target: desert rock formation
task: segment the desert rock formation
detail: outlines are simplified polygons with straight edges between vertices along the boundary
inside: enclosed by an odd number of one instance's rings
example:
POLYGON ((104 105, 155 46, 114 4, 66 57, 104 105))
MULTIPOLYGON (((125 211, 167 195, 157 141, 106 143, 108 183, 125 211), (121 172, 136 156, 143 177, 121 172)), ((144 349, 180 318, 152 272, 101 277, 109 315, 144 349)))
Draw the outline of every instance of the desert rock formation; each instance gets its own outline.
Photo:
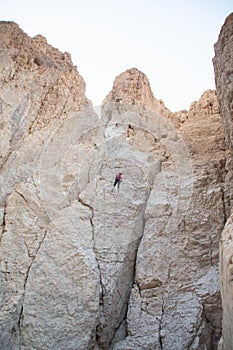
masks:
POLYGON ((112 89, 103 102, 100 119, 85 95, 85 85, 69 55, 50 46, 42 36, 30 38, 14 23, 0 23, 1 142, 1 173, 0 208, 2 229, 0 239, 0 268, 1 278, 0 301, 0 342, 5 350, 51 349, 72 350, 150 350, 216 349, 221 333, 222 311, 218 279, 219 241, 229 211, 230 201, 225 189, 226 175, 226 157, 223 124, 215 91, 209 90, 190 106, 190 110, 172 113, 152 93, 147 77, 134 67, 116 77, 112 89), (124 174, 119 193, 111 190, 114 177, 120 170, 124 174))
MULTIPOLYGON (((219 238, 225 222, 225 207, 223 194, 225 170, 225 149, 223 129, 216 95, 214 91, 206 91, 197 103, 193 103, 187 115, 186 122, 182 123, 178 131, 162 118, 149 120, 145 118, 146 126, 142 117, 138 122, 143 130, 150 125, 157 125, 154 129, 150 127, 150 133, 160 145, 160 152, 164 149, 164 154, 159 156, 160 170, 157 174, 150 193, 145 211, 145 225, 141 241, 138 249, 134 282, 130 297, 127 319, 128 336, 113 347, 118 350, 129 349, 195 349, 215 349, 221 332, 221 304, 218 283, 218 252, 219 238)), ((130 136, 131 140, 138 138, 141 132, 134 128, 134 134, 130 136)), ((147 152, 152 148, 147 145, 147 152)), ((146 144, 143 140, 138 144, 146 144)), ((131 118, 130 125, 134 125, 131 118)))
MULTIPOLYGON (((62 202, 62 189, 56 181, 61 164, 57 164, 57 157, 65 157, 61 154, 63 142, 72 141, 72 135, 69 129, 59 134, 59 122, 67 120, 74 113, 85 109, 91 106, 84 93, 85 87, 84 81, 72 64, 69 55, 61 53, 47 44, 45 39, 40 36, 33 39, 29 38, 16 24, 2 22, 0 27, 1 59, 1 76, 0 80, 1 90, 1 185, 0 194, 2 231, 0 248, 1 264, 1 291, 0 342, 2 349, 65 348, 75 349, 78 337, 83 349, 91 338, 96 325, 99 303, 98 276, 95 257, 91 246, 92 236, 88 209, 78 202, 75 209, 81 212, 80 227, 88 222, 86 230, 87 254, 83 253, 83 248, 77 244, 75 232, 66 220, 67 216, 64 211, 63 223, 54 223, 62 217, 61 212, 68 206, 62 202), (41 190, 45 171, 48 188, 52 190, 51 198, 58 206, 59 215, 53 216, 48 209, 47 198, 41 190), (47 157, 47 142, 51 141, 53 134, 60 135, 55 153, 47 157), (73 331, 80 319, 83 312, 83 321, 73 337, 73 331), (86 323, 93 325, 86 328, 86 323), (86 309, 82 312, 84 303, 86 309)), ((95 122, 94 112, 89 112, 90 125, 95 122)), ((68 177, 74 176, 71 169, 68 177)), ((83 121, 80 116, 80 129, 83 121)), ((73 119, 77 122, 78 116, 73 119)), ((88 124, 88 118, 84 122, 88 124)))
POLYGON ((224 122, 227 152, 227 159, 226 168, 227 172, 225 184, 226 192, 230 206, 230 210, 228 210, 228 216, 231 214, 227 222, 221 237, 220 248, 220 279, 223 313, 223 328, 222 349, 227 350, 232 349, 233 343, 233 305, 232 301, 233 291, 232 279, 233 236, 232 212, 233 184, 232 186, 233 174, 233 146, 232 142, 233 138, 233 12, 227 18, 221 30, 218 41, 215 45, 215 53, 214 62, 215 74, 217 93, 220 105, 221 114, 224 122))

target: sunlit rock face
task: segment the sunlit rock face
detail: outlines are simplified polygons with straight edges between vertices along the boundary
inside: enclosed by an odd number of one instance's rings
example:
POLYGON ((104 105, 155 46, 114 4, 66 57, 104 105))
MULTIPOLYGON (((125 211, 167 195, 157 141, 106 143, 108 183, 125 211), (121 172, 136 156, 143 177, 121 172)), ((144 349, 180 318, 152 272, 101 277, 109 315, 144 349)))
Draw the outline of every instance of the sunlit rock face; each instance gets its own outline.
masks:
POLYGON ((101 115, 97 116, 85 95, 85 85, 69 55, 54 48, 41 36, 30 38, 14 23, 0 22, 1 139, 0 210, 1 217, 0 256, 1 287, 0 292, 0 343, 4 350, 53 349, 69 350, 182 349, 216 349, 221 333, 222 312, 218 280, 219 239, 225 223, 227 202, 224 184, 226 175, 224 131, 215 91, 208 90, 190 106, 190 110, 173 113, 167 109, 162 101, 155 98, 146 76, 134 67, 116 77, 112 89, 103 101, 101 115), (124 173, 119 191, 112 185, 117 172, 124 173))
POLYGON ((65 153, 77 140, 74 129, 82 134, 82 124, 95 125, 97 118, 91 108, 91 103, 86 99, 84 81, 72 63, 69 55, 61 52, 47 44, 46 39, 40 36, 29 38, 15 23, 0 22, 0 71, 1 135, 0 139, 1 159, 1 178, 0 195, 1 217, 1 241, 0 245, 1 279, 0 343, 2 349, 74 349, 91 347, 95 340, 95 329, 97 324, 99 308, 99 275, 95 256, 92 245, 92 229, 89 216, 89 209, 78 202, 76 188, 72 189, 69 203, 65 201, 66 181, 77 176, 78 161, 69 164, 69 171, 65 164, 71 153, 65 153), (85 232, 85 245, 79 243, 79 232, 85 232), (88 108, 91 110, 87 117, 81 113, 88 108), (75 217, 75 212, 79 212, 80 220, 75 217), (71 209, 70 214, 66 214, 67 209, 71 209), (71 225, 73 219, 76 226, 71 225))
MULTIPOLYGON (((155 112, 144 110, 137 106, 137 114, 141 119, 137 120, 132 106, 108 105, 110 111, 108 120, 119 126, 118 120, 114 119, 121 108, 123 109, 124 121, 130 126, 129 135, 130 144, 134 145, 138 138, 140 146, 147 144, 140 134, 145 130, 144 135, 151 141, 146 147, 146 152, 152 154, 159 145, 159 168, 152 184, 150 194, 147 200, 144 217, 144 229, 137 253, 134 282, 131 292, 127 317, 127 338, 116 343, 113 349, 186 349, 216 349, 221 332, 221 304, 218 281, 218 254, 219 238, 225 222, 224 188, 225 168, 225 147, 222 121, 215 92, 210 90, 202 95, 199 101, 193 103, 185 118, 180 118, 179 127, 175 129, 170 121, 155 112)), ((175 117, 179 119, 179 112, 175 117)))

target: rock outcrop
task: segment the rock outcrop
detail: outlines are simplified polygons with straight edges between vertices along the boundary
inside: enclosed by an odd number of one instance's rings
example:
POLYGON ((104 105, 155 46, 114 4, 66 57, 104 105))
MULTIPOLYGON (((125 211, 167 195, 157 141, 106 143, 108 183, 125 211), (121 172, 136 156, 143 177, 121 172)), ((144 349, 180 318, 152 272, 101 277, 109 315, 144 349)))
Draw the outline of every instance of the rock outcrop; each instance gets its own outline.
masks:
POLYGON ((39 35, 32 39, 25 34, 15 23, 7 22, 1 22, 0 33, 0 70, 1 78, 0 82, 1 90, 1 126, 0 131, 1 141, 1 152, 0 164, 3 164, 13 149, 17 148, 17 144, 29 133, 42 128, 56 119, 61 120, 65 119, 73 113, 81 110, 85 107, 90 106, 90 102, 86 98, 84 93, 85 85, 83 80, 73 65, 69 54, 59 52, 58 50, 47 44, 46 39, 39 35))
POLYGON ((33 349, 99 350, 202 349, 215 350, 221 334, 222 309, 218 280, 219 241, 226 219, 229 202, 224 186, 226 175, 225 164, 226 160, 223 124, 215 91, 208 90, 188 110, 174 114, 154 97, 146 76, 135 68, 128 70, 117 77, 110 92, 104 100, 100 119, 95 113, 85 94, 85 84, 67 54, 63 54, 49 45, 43 37, 29 38, 16 24, 2 22, 0 26, 1 66, 0 70, 2 126, 1 149, 1 184, 0 201, 2 229, 0 239, 0 268, 1 278, 0 301, 0 343, 4 349, 24 350, 33 349), (119 193, 112 191, 114 176, 119 170, 124 174, 119 193))
POLYGON ((233 240, 232 209, 233 187, 232 183, 233 177, 233 101, 233 12, 227 18, 221 30, 218 41, 215 45, 215 56, 213 61, 214 63, 216 85, 221 114, 224 122, 227 152, 227 161, 226 165, 227 173, 225 186, 230 208, 227 212, 229 217, 221 237, 220 250, 220 279, 223 313, 223 332, 221 349, 228 350, 232 349, 233 339, 233 305, 232 298, 233 294, 232 275, 233 240))
MULTIPOLYGON (((72 143, 72 130, 82 133, 82 125, 95 125, 97 118, 91 109, 91 105, 84 94, 85 86, 84 81, 72 64, 69 55, 61 53, 47 44, 45 39, 40 36, 33 39, 29 37, 14 23, 0 22, 0 39, 1 137, 1 178, 0 199, 1 217, 0 256, 1 263, 0 322, 0 343, 2 349, 56 349, 88 349, 94 341, 99 307, 99 276, 95 257, 92 247, 92 229, 90 224, 89 209, 76 201, 73 208, 62 202, 66 179, 63 180, 64 187, 59 186, 61 178, 61 163, 57 163, 61 158, 66 159, 66 154, 62 153, 64 142, 70 147, 72 143), (75 229, 70 221, 75 220, 75 216, 64 213, 68 207, 81 214, 79 221, 75 221, 75 229), (86 247, 78 243, 77 232, 82 231, 85 226, 86 247), (69 118, 73 118, 73 124, 79 126, 70 130, 69 118), (55 148, 48 152, 53 137, 55 148), (80 113, 90 107, 88 116, 80 113), (63 121, 63 133, 59 127, 63 121)), ((73 178, 76 169, 74 164, 73 172, 69 167, 69 178, 73 178)))
MULTIPOLYGON (((144 131, 147 127, 147 132, 160 144, 159 149, 164 150, 164 154, 159 156, 160 168, 152 185, 145 212, 145 225, 142 238, 138 250, 134 283, 131 293, 127 318, 128 337, 114 346, 114 350, 133 349, 216 349, 221 332, 221 303, 218 282, 218 254, 219 238, 225 222, 225 209, 223 192, 225 171, 225 149, 223 128, 215 91, 206 91, 197 103, 193 103, 185 121, 178 130, 174 129, 168 121, 160 117, 156 121, 156 113, 152 114, 155 119, 148 120, 147 111, 137 122, 144 131), (148 129, 148 125, 154 125, 154 128, 148 129)), ((140 132, 134 127, 134 134, 130 136, 132 140, 139 137, 140 132)), ((133 125, 132 116, 128 123, 133 125)), ((152 147, 147 147, 147 153, 152 147)), ((140 144, 146 144, 141 140, 140 144)))

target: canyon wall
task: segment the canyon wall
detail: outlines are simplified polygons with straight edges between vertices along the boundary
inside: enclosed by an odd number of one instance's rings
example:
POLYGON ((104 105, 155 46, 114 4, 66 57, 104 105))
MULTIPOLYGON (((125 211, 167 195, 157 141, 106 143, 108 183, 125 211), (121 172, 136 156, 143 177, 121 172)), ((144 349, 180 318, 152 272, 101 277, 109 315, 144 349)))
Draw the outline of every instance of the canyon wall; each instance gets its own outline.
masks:
POLYGON ((166 108, 163 102, 155 98, 146 76, 134 67, 116 77, 112 89, 103 101, 101 116, 97 115, 85 94, 85 84, 67 53, 62 53, 50 46, 41 35, 31 39, 13 22, 0 22, 0 35, 1 136, 0 195, 1 232, 0 239, 0 343, 4 350, 52 349, 93 350, 216 349, 221 333, 222 311, 218 279, 219 241, 230 207, 230 199, 227 195, 225 183, 229 176, 227 169, 223 124, 215 91, 209 90, 190 106, 190 110, 173 113, 166 108), (119 193, 112 188, 114 177, 120 170, 124 174, 119 193))
POLYGON ((215 56, 213 62, 214 62, 216 87, 221 113, 224 123, 227 150, 226 177, 226 192, 230 206, 227 217, 229 217, 221 237, 220 246, 220 282, 222 299, 223 315, 223 332, 221 349, 227 350, 231 350, 233 345, 233 281, 232 277, 233 267, 233 226, 232 221, 233 175, 233 12, 227 18, 222 28, 217 42, 215 45, 215 56))
MULTIPOLYGON (((60 173, 65 176, 60 159, 65 158, 63 144, 71 146, 78 135, 74 135, 65 121, 73 116, 75 131, 81 133, 82 125, 95 125, 96 116, 92 110, 91 104, 84 95, 85 85, 83 80, 72 63, 69 55, 61 53, 46 43, 45 38, 38 36, 32 39, 25 34, 16 24, 1 22, 0 29, 1 58, 0 63, 1 109, 1 182, 0 194, 1 220, 0 255, 1 262, 0 317, 0 343, 2 349, 63 349, 88 348, 87 343, 91 341, 96 326, 99 304, 99 277, 96 266, 96 261, 91 244, 92 236, 88 208, 75 201, 74 212, 79 212, 81 218, 77 222, 74 215, 65 215, 66 208, 74 208, 63 201, 66 178, 60 187, 60 173), (78 243, 76 225, 79 231, 86 227, 85 235, 86 243, 85 247, 78 243), (48 155, 47 150, 54 135, 60 138, 54 138, 53 147, 48 155), (88 118, 80 112, 90 108, 88 118), (47 188, 42 187, 45 178, 47 188), (48 196, 53 202, 48 203, 48 196), (81 345, 76 345, 78 338, 81 345), (61 132, 60 123, 64 125, 61 132), (73 219, 76 226, 72 226, 73 219)), ((74 169, 69 169, 67 177, 72 179, 77 173, 74 163, 74 169)), ((77 198, 74 188, 72 195, 77 198)))
MULTIPOLYGON (((225 222, 224 186, 225 168, 225 147, 223 129, 215 91, 206 91, 197 102, 193 103, 184 118, 184 112, 174 115, 174 124, 179 127, 174 128, 170 121, 155 111, 146 111, 143 99, 144 93, 138 90, 137 105, 134 109, 131 99, 132 92, 125 87, 121 103, 113 101, 115 96, 111 93, 105 101, 104 111, 110 121, 118 127, 124 123, 128 124, 129 129, 126 135, 132 145, 138 139, 138 147, 146 144, 146 137, 150 142, 146 147, 146 154, 154 154, 153 149, 159 148, 159 166, 148 197, 144 215, 144 229, 137 253, 134 281, 130 296, 127 318, 127 338, 116 343, 113 350, 137 349, 216 349, 221 332, 221 304, 218 283, 218 254, 219 238, 225 222), (124 100, 131 104, 125 105, 124 100), (144 140, 140 134, 144 133, 144 140)), ((124 86, 138 85, 141 73, 131 70, 124 73, 124 86)), ((121 88, 122 74, 114 82, 113 92, 121 88)))

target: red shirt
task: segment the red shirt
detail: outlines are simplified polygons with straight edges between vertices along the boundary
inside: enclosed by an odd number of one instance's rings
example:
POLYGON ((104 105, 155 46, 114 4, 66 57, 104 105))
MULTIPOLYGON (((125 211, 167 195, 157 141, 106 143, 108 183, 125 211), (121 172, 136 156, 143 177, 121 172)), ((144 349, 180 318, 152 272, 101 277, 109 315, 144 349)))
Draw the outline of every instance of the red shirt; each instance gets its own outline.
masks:
POLYGON ((118 181, 121 181, 122 179, 122 174, 119 173, 116 177, 118 181))

